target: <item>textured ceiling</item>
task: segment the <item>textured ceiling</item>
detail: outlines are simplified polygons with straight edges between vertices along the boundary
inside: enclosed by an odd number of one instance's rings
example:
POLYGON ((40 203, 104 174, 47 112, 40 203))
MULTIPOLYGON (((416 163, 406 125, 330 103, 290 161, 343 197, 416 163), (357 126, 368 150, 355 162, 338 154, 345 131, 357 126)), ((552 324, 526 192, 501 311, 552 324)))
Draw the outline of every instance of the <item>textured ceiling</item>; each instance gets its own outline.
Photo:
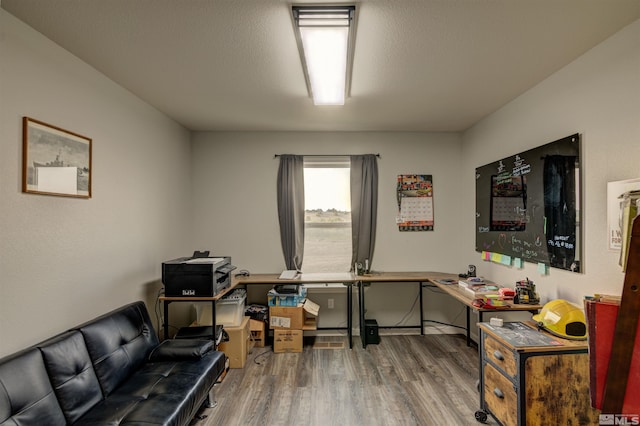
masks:
POLYGON ((640 18, 640 0, 362 0, 358 2, 358 17, 351 93, 344 106, 314 106, 308 95, 290 17, 290 1, 275 0, 1 0, 1 7, 189 129, 198 130, 419 131, 462 131, 527 90, 630 23, 640 18))

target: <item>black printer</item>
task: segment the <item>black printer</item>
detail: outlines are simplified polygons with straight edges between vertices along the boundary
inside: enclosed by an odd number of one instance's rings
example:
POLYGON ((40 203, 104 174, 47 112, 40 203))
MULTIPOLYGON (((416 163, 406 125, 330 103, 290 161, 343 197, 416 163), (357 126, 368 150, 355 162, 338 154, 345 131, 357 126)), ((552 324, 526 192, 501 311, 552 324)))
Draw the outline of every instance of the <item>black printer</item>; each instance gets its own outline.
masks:
POLYGON ((180 258, 168 261, 162 263, 162 281, 165 286, 165 297, 213 297, 229 286, 231 282, 231 272, 237 268, 231 264, 231 257, 226 256, 208 257, 199 256, 197 251, 193 256, 180 258))

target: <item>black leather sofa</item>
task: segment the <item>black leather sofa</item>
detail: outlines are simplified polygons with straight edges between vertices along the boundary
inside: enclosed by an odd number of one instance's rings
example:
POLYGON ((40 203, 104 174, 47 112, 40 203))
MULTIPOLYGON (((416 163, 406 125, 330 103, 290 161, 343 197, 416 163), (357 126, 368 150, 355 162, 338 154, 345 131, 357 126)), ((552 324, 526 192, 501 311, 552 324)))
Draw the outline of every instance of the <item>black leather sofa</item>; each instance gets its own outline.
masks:
POLYGON ((136 302, 122 307, 24 350, 0 360, 0 426, 19 425, 188 425, 203 404, 213 405, 213 387, 225 367, 225 355, 215 350, 213 341, 182 339, 159 341, 143 302, 136 302))

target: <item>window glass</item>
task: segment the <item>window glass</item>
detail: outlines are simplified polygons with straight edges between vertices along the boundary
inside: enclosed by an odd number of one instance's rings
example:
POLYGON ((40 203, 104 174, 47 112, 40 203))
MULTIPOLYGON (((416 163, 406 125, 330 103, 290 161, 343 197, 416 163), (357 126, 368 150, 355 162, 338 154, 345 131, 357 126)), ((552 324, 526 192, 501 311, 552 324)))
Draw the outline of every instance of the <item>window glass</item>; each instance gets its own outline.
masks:
POLYGON ((340 158, 322 159, 314 157, 310 160, 305 159, 304 177, 305 189, 305 231, 304 256, 302 270, 307 273, 320 272, 349 272, 352 251, 351 244, 350 170, 348 158, 340 158))

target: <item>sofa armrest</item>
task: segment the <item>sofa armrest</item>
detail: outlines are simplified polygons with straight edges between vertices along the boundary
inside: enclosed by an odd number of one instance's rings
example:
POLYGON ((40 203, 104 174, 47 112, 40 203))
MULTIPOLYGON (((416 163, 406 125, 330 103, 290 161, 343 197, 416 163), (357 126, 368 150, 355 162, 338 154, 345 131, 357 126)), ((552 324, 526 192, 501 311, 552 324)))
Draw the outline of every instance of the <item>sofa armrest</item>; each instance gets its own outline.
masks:
POLYGON ((193 359, 199 359, 206 354, 214 349, 214 342, 211 340, 189 339, 176 339, 172 340, 166 340, 152 350, 149 356, 149 362, 173 361, 193 359))

